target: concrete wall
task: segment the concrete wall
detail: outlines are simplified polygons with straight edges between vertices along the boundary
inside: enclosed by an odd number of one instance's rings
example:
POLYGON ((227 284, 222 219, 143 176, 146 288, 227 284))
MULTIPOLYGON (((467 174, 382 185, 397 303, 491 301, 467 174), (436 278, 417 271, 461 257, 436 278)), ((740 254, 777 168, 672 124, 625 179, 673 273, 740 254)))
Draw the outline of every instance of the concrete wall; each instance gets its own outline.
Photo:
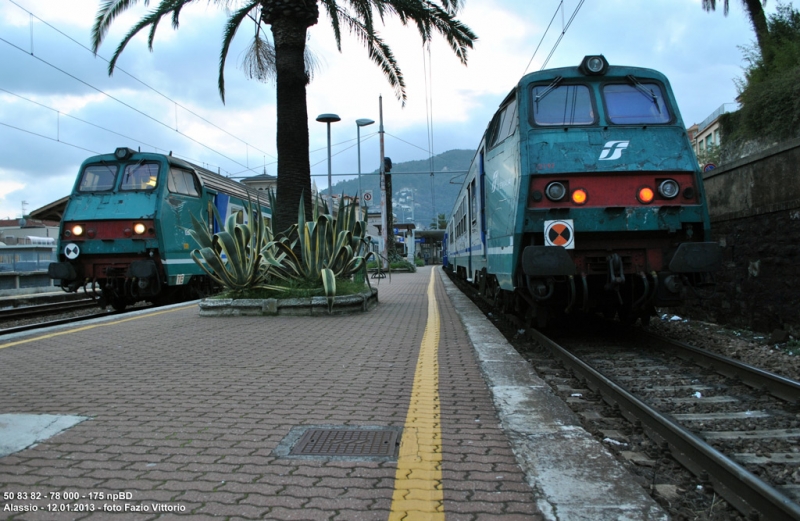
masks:
POLYGON ((800 331, 800 140, 793 140, 703 174, 711 215, 712 235, 724 248, 724 265, 717 275, 717 293, 709 300, 688 302, 682 310, 693 318, 706 319, 734 327, 743 327, 767 333, 782 329, 797 336, 800 331))

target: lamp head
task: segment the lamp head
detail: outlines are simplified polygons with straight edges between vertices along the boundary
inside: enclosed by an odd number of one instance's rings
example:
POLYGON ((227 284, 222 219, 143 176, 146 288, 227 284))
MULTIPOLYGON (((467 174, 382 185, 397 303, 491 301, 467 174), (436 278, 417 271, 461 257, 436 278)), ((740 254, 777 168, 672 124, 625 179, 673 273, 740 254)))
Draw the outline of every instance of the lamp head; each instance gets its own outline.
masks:
POLYGON ((341 119, 338 115, 334 114, 326 113, 327 114, 322 114, 317 117, 316 121, 320 122, 331 123, 340 121, 341 119))

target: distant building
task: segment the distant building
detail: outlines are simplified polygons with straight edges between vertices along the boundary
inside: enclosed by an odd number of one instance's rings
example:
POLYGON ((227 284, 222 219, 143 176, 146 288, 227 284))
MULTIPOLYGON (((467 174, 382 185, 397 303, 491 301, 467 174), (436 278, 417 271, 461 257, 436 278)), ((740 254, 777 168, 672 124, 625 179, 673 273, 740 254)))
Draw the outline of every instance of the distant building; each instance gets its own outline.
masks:
POLYGON ((720 126, 720 118, 723 114, 737 110, 735 103, 727 103, 722 105, 700 123, 692 125, 687 131, 696 155, 698 158, 707 157, 706 155, 721 145, 720 126))
POLYGON ((55 245, 55 240, 58 236, 59 226, 59 222, 55 221, 33 219, 29 218, 11 219, 0 220, 0 241, 8 245, 43 244, 50 244, 55 245))
POLYGON ((265 170, 264 173, 254 176, 243 178, 240 182, 255 190, 266 192, 271 189, 274 191, 276 190, 277 178, 276 176, 268 175, 265 170))

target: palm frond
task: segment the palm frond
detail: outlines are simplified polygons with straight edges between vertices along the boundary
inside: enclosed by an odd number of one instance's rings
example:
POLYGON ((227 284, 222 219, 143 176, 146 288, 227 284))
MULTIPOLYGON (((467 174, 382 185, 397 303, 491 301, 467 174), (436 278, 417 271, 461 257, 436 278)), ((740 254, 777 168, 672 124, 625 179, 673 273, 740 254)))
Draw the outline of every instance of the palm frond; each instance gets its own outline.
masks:
POLYGON ((223 34, 223 41, 220 53, 219 61, 218 84, 218 88, 223 104, 225 101, 225 93, 224 70, 227 57, 231 44, 237 31, 244 19, 248 17, 253 10, 261 3, 257 0, 253 0, 237 11, 232 14, 227 21, 225 27, 223 34))
MULTIPOLYGON (((138 3, 138 0, 109 0, 100 5, 93 25, 91 37, 92 49, 96 54, 109 29, 112 22, 120 15, 128 9, 138 3)), ((145 0, 145 5, 147 5, 147 0, 145 0)))

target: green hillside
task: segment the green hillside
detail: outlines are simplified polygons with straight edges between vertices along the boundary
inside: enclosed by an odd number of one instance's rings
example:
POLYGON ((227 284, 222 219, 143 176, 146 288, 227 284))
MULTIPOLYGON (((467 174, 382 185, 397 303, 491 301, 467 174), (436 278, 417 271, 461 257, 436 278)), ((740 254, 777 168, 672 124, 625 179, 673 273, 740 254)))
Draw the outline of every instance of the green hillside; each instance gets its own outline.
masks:
MULTIPOLYGON (((431 162, 427 159, 393 164, 392 171, 393 205, 397 223, 414 222, 418 228, 427 229, 434 218, 435 213, 449 216, 466 173, 475 154, 475 150, 451 150, 433 157, 433 175, 431 175, 431 162)), ((378 205, 380 200, 379 172, 375 171, 361 176, 362 191, 373 190, 373 205, 378 205)), ((334 193, 354 196, 358 191, 358 178, 333 183, 334 193)))

